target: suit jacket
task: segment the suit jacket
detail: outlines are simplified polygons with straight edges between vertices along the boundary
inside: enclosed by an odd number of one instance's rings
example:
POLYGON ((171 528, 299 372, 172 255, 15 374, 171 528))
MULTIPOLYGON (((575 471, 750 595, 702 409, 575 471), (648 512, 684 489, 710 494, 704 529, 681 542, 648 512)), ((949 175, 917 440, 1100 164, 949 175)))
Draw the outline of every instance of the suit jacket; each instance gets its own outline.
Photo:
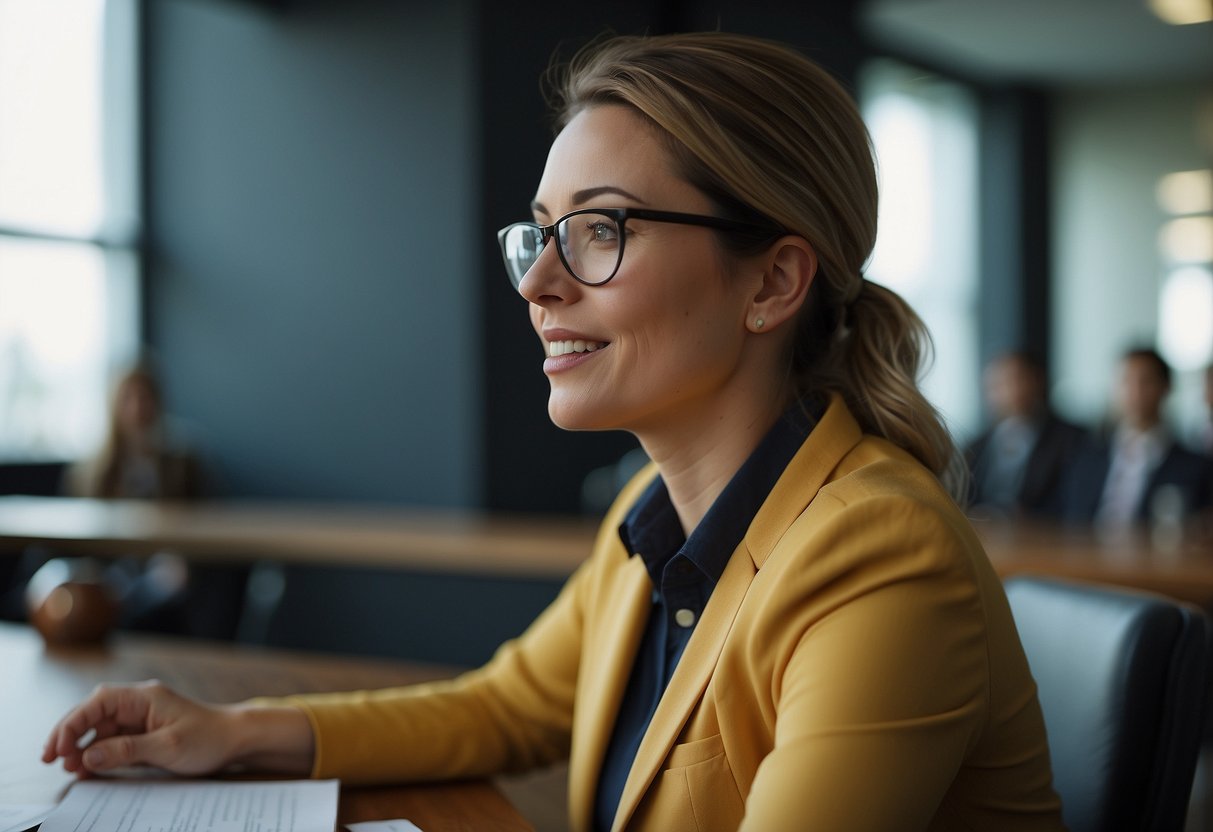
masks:
MULTIPOLYGON (((1087 431, 1049 412, 1041 422, 1035 441, 1027 459, 1015 505, 1024 515, 1039 517, 1059 517, 1063 510, 1063 487, 1066 473, 1084 446, 1087 431)), ((990 461, 988 457, 993 428, 983 434, 967 448, 966 455, 970 468, 974 490, 972 503, 977 506, 989 501, 981 490, 990 461)))
MULTIPOLYGON (((771 492, 725 568, 641 743, 621 798, 613 829, 678 830, 932 830, 1061 830, 1041 710, 1002 588, 965 519, 931 474, 896 446, 865 435, 837 397, 771 492)), ((569 759, 571 820, 574 830, 589 829, 598 774, 651 604, 651 584, 640 558, 628 557, 616 532, 624 514, 656 472, 649 467, 627 486, 605 519, 594 550, 553 603, 521 637, 503 646, 488 665, 452 681, 411 688, 295 698, 308 714, 317 738, 313 775, 358 783, 477 776, 569 759)))
MULTIPOLYGON (((1189 514, 1209 508, 1213 503, 1213 459, 1186 449, 1173 441, 1158 465, 1149 475, 1141 499, 1134 512, 1134 519, 1140 523, 1148 522, 1155 495, 1164 486, 1176 487, 1183 499, 1185 512, 1189 514)), ((1112 451, 1109 438, 1091 439, 1076 459, 1064 486, 1064 517, 1069 523, 1088 524, 1094 521, 1098 512, 1111 462, 1112 451)))

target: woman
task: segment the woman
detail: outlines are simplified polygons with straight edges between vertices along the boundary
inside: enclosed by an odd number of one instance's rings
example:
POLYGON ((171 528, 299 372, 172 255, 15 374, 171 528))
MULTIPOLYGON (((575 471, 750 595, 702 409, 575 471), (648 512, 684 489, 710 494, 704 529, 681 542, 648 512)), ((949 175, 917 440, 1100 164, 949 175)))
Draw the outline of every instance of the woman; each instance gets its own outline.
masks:
POLYGON ((69 470, 64 489, 73 496, 107 498, 126 498, 171 500, 196 499, 202 495, 201 467, 196 453, 170 437, 165 423, 159 382, 148 365, 138 364, 121 377, 115 389, 106 441, 98 454, 69 470))
MULTIPOLYGON (((150 362, 141 360, 123 373, 114 387, 105 439, 96 453, 69 466, 64 475, 61 489, 66 496, 97 499, 116 499, 173 502, 195 500, 203 496, 204 475, 199 455, 176 435, 164 411, 160 384, 150 362)), ((222 619, 231 619, 241 598, 244 568, 191 566, 179 555, 169 550, 146 556, 116 556, 108 558, 103 577, 120 600, 119 625, 124 628, 227 637, 234 635, 234 627, 222 619)), ((45 551, 30 551, 25 568, 30 580, 45 559, 45 551)), ((71 568, 91 571, 91 565, 76 564, 71 568)))
POLYGON ((859 275, 875 236, 876 188, 867 136, 852 101, 824 72, 788 48, 750 38, 717 33, 611 40, 576 58, 565 77, 555 140, 532 207, 536 220, 500 232, 506 266, 545 348, 552 420, 570 430, 629 429, 654 461, 629 484, 608 513, 593 553, 546 612, 485 667, 450 682, 414 688, 210 707, 187 701, 157 686, 100 691, 54 728, 44 756, 79 772, 144 761, 187 773, 205 773, 235 762, 358 782, 476 776, 570 759, 570 818, 575 829, 1053 830, 1061 828, 1040 708, 999 581, 940 480, 953 485, 957 456, 937 416, 914 385, 925 330, 902 300, 859 275), (99 737, 83 755, 74 742, 93 726, 99 737))

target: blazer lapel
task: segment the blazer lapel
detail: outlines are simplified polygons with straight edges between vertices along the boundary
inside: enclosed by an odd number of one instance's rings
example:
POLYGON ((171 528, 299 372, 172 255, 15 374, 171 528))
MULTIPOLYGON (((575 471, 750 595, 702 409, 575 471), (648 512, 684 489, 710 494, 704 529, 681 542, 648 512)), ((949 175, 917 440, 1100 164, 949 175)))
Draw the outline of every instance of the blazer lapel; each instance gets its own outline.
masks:
POLYGON ((673 746, 692 710, 701 701, 737 612, 756 571, 743 542, 731 557, 682 656, 639 747, 623 791, 613 826, 614 831, 623 829, 673 746))
MULTIPOLYGON (((802 513, 836 469, 840 461, 863 439, 862 431, 839 396, 833 395, 828 409, 785 470, 760 509, 741 544, 730 559, 683 654, 640 745, 620 800, 612 830, 624 830, 649 788, 695 707, 701 702, 735 618, 751 582, 784 533, 802 513)), ((631 643, 627 666, 620 671, 626 682, 636 647, 631 643)), ((595 758, 600 765, 606 741, 595 758)))
POLYGON ((821 489, 836 473, 836 469, 841 460, 857 446, 863 438, 862 430, 839 396, 832 393, 829 407, 784 471, 748 529, 745 539, 756 566, 760 569, 786 531, 805 510, 821 489))

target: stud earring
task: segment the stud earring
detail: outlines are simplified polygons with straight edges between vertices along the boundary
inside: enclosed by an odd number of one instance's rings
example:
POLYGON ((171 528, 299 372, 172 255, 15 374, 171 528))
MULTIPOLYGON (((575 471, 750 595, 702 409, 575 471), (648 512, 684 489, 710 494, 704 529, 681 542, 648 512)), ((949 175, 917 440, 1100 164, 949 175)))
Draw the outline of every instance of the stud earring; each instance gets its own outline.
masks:
POLYGON ((756 318, 754 324, 756 329, 761 329, 765 326, 765 322, 763 318, 759 317, 760 318, 756 318))

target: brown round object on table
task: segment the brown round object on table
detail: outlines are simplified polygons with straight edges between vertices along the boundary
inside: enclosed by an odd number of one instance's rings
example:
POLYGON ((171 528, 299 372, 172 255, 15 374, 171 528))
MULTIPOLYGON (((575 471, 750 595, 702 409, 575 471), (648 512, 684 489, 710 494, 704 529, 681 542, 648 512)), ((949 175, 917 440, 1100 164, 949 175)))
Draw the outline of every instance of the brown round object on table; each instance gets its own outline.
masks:
POLYGON ((31 579, 27 587, 26 597, 29 620, 49 645, 93 644, 103 641, 117 621, 118 607, 109 587, 90 574, 91 570, 78 562, 55 560, 47 563, 31 579))

